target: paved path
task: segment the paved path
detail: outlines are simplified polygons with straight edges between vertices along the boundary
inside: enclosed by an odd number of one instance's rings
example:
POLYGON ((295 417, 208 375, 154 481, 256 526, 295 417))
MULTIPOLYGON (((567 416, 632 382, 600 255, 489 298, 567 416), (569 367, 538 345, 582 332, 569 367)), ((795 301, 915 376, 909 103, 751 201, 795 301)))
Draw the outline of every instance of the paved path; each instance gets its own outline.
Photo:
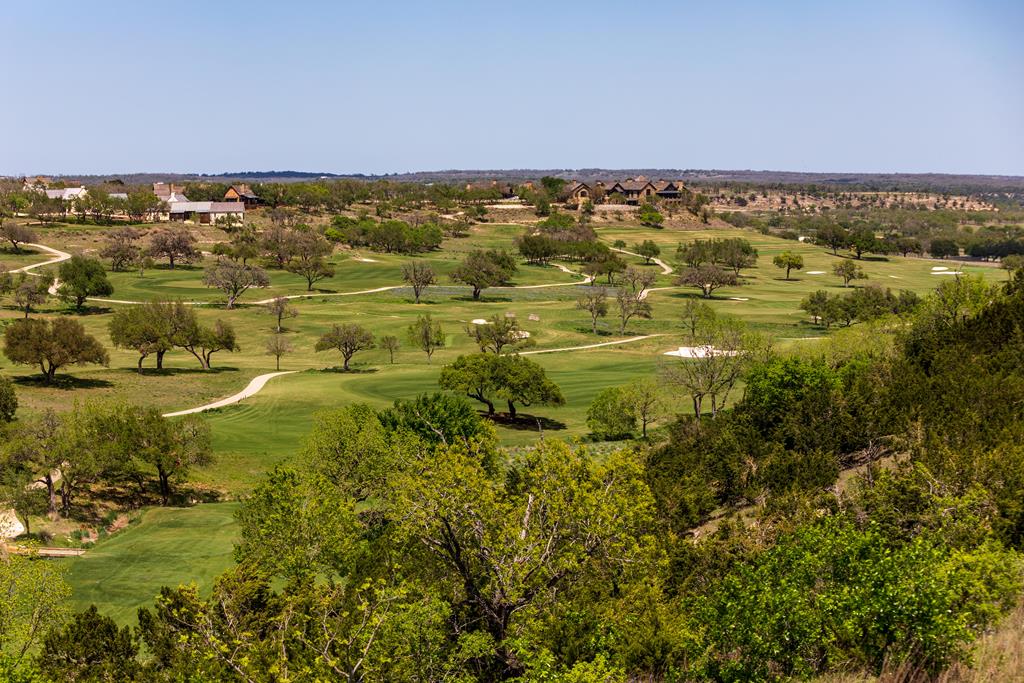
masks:
POLYGON ((252 396, 259 392, 266 384, 270 380, 276 377, 295 373, 298 371, 278 371, 280 372, 269 373, 257 376, 240 392, 226 398, 202 406, 164 414, 163 417, 175 417, 197 413, 237 403, 248 397, 252 396))
POLYGON ((558 352, 564 352, 582 350, 631 343, 651 338, 665 336, 660 333, 655 334, 645 335, 624 339, 579 346, 537 350, 531 351, 521 351, 518 355, 531 355, 558 352))
MULTIPOLYGON (((674 269, 659 258, 651 258, 650 260, 662 268, 662 275, 668 275, 673 273, 674 269)), ((617 252, 634 256, 641 258, 647 258, 640 254, 630 251, 612 247, 612 250, 617 252)))
POLYGON ((72 258, 71 254, 41 244, 31 243, 24 243, 24 246, 35 248, 48 253, 53 257, 46 261, 30 265, 11 271, 13 273, 17 273, 21 272, 32 275, 39 275, 30 271, 32 271, 38 268, 59 263, 72 258))

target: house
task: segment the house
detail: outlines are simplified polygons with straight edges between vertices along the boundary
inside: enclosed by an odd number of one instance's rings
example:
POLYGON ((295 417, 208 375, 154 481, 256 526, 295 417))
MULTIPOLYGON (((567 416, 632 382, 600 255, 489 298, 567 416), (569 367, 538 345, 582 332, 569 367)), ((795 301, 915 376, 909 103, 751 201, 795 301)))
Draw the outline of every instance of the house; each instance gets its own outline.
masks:
POLYGON ((613 182, 604 185, 605 196, 610 196, 614 194, 621 195, 625 204, 636 205, 649 202, 655 198, 669 201, 682 199, 689 194, 689 190, 685 188, 682 182, 661 180, 654 182, 650 181, 643 177, 639 178, 613 182))
POLYGON ((587 201, 593 202, 595 193, 592 187, 585 183, 576 181, 570 187, 568 193, 568 203, 579 205, 587 201))
POLYGON ((49 199, 59 199, 65 202, 70 202, 83 197, 89 193, 83 185, 79 187, 58 189, 48 189, 43 190, 49 199))
POLYGON ((241 202, 223 202, 201 201, 192 202, 193 201, 168 201, 167 218, 172 221, 191 221, 202 224, 215 224, 220 222, 231 221, 238 223, 244 222, 245 203, 241 202))
POLYGON ((251 189, 248 184, 231 185, 225 193, 223 200, 225 202, 240 202, 247 208, 252 208, 262 203, 260 199, 251 189))
POLYGON ((24 192, 42 190, 47 188, 52 184, 52 180, 50 177, 42 176, 36 176, 34 177, 26 177, 22 179, 23 189, 24 192))
POLYGON ((184 197, 184 186, 177 184, 160 182, 153 183, 154 194, 159 198, 168 202, 176 200, 171 196, 181 197, 177 201, 187 201, 184 197))

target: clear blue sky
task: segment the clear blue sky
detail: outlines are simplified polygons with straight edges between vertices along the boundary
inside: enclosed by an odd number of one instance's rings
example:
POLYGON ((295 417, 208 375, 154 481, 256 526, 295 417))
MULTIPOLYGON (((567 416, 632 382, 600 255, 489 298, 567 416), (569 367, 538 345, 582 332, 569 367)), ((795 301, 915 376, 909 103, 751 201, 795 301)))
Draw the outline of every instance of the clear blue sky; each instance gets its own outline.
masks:
POLYGON ((12 2, 0 3, 2 83, 0 173, 209 172, 280 169, 375 173, 456 168, 516 168, 649 167, 1024 174, 1024 2, 1020 0, 661 2, 493 2, 201 1, 148 2, 141 0, 12 2))

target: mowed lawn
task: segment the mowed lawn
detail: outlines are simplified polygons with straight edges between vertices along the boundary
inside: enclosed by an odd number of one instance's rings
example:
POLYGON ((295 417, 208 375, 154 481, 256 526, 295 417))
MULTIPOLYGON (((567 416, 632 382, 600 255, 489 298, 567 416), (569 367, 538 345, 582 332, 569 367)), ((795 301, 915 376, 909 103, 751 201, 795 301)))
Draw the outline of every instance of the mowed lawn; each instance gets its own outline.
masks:
MULTIPOLYGON (((341 407, 355 403, 365 403, 379 409, 388 407, 397 399, 410 399, 422 393, 436 391, 441 364, 401 363, 376 372, 350 373, 310 371, 278 378, 270 382, 260 394, 235 405, 205 413, 213 432, 217 463, 195 473, 195 478, 235 494, 245 493, 270 468, 298 452, 313 423, 314 415, 321 410, 341 407)), ((498 435, 505 446, 523 445, 535 441, 542 430, 547 438, 570 439, 586 435, 586 412, 595 395, 603 389, 653 374, 661 360, 661 351, 672 346, 668 343, 654 346, 658 339, 645 343, 565 353, 540 354, 532 357, 561 388, 567 404, 559 407, 517 407, 522 419, 514 427, 498 425, 498 435)), ((499 402, 496 407, 503 412, 507 406, 499 402)), ((475 407, 484 410, 483 404, 471 401, 475 407)))
MULTIPOLYGON (((698 298, 697 290, 672 287, 672 276, 659 273, 656 286, 669 288, 650 293, 653 319, 632 321, 620 336, 614 306, 594 336, 586 313, 576 308, 576 299, 585 286, 557 268, 523 265, 515 284, 565 284, 557 287, 486 290, 482 301, 472 301, 466 288, 452 286, 445 276, 417 307, 407 289, 351 296, 330 296, 330 291, 294 301, 299 316, 285 321, 293 352, 282 359, 282 369, 300 372, 271 381, 261 393, 237 405, 203 414, 212 429, 216 462, 191 474, 195 482, 220 489, 231 499, 244 496, 268 469, 299 452, 317 411, 363 402, 382 409, 396 400, 436 390, 441 367, 476 348, 464 329, 475 319, 514 314, 540 350, 584 345, 649 334, 660 335, 637 343, 531 356, 563 390, 565 407, 520 407, 520 414, 531 416, 512 427, 500 423, 496 429, 504 446, 519 446, 533 442, 542 429, 546 438, 574 439, 587 436, 586 408, 601 389, 655 374, 666 358, 663 353, 683 342, 679 313, 686 299, 698 298), (334 323, 357 322, 378 336, 395 334, 403 343, 392 364, 386 351, 376 349, 356 354, 351 374, 336 371, 342 360, 336 352, 314 353, 315 340, 334 323), (426 313, 442 323, 448 344, 430 362, 404 339, 409 324, 426 313)), ((136 353, 111 348, 107 324, 117 305, 96 308, 78 319, 111 350, 110 366, 67 367, 57 387, 43 387, 32 377, 36 369, 14 366, 0 358, 0 370, 17 381, 24 412, 50 407, 64 411, 75 401, 101 399, 136 401, 172 410, 200 405, 240 391, 254 376, 274 370, 273 359, 263 352, 274 323, 261 307, 247 304, 275 293, 301 293, 306 287, 295 275, 273 271, 273 289, 248 293, 235 311, 209 304, 196 309, 204 323, 223 319, 235 325, 241 352, 215 354, 213 372, 201 372, 195 359, 179 349, 167 355, 165 373, 154 373, 151 359, 143 376, 135 372, 136 353)), ((122 623, 132 623, 138 605, 150 604, 160 587, 194 580, 207 590, 214 577, 230 565, 236 504, 226 502, 187 509, 150 509, 139 523, 110 537, 81 557, 68 561, 76 609, 95 603, 122 623)), ((778 338, 823 336, 828 332, 809 324, 798 303, 816 288, 835 293, 846 291, 831 269, 840 258, 819 247, 732 229, 685 231, 616 227, 597 230, 604 241, 653 239, 663 246, 662 258, 673 264, 676 244, 698 238, 737 236, 751 240, 761 253, 757 266, 744 272, 745 285, 717 291, 711 305, 722 314, 736 315, 778 338), (803 255, 806 267, 787 282, 771 257, 787 249, 803 255)), ((116 274, 114 298, 216 300, 219 295, 201 285, 201 267, 116 274)), ((334 257, 339 277, 320 285, 337 293, 399 285, 401 265, 410 257, 338 251, 334 257)), ((949 276, 932 275, 933 266, 958 267, 958 263, 893 257, 861 261, 870 282, 925 294, 949 276)), ((443 275, 472 247, 511 247, 520 226, 478 226, 470 239, 446 241, 444 251, 425 256, 443 275)), ((1006 276, 996 268, 969 265, 962 269, 997 282, 1006 276)), ((51 302, 41 315, 69 315, 61 305, 51 302)), ((0 317, 18 317, 9 306, 0 317)), ((687 401, 679 399, 678 411, 688 410, 687 401)))
POLYGON ((151 605, 161 587, 193 582, 208 593, 215 577, 233 564, 232 549, 238 532, 234 517, 238 503, 216 503, 187 508, 155 508, 144 511, 140 521, 102 541, 80 557, 56 560, 68 566, 67 579, 73 588, 72 607, 79 612, 94 603, 102 612, 122 624, 134 624, 138 607, 151 605))

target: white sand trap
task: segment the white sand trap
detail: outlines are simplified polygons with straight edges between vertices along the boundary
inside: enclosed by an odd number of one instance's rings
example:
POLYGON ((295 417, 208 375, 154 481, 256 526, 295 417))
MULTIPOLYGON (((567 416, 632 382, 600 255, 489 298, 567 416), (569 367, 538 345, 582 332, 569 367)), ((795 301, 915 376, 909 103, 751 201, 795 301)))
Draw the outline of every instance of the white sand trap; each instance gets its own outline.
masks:
POLYGON ((887 276, 893 279, 903 279, 899 276, 891 275, 887 276))
POLYGON ((709 356, 722 355, 734 356, 739 354, 735 351, 728 351, 720 350, 707 346, 700 346, 696 347, 678 347, 677 349, 665 352, 664 355, 673 356, 684 358, 705 358, 709 356))
POLYGON ((961 271, 957 271, 943 270, 945 271, 932 272, 931 275, 958 275, 965 274, 961 271))
POLYGON ((476 319, 472 319, 471 323, 477 325, 486 325, 491 324, 489 320, 483 319, 478 319, 480 318, 476 319))
POLYGON ((824 271, 807 271, 806 274, 809 275, 822 275, 827 273, 824 271))
POLYGON ((936 266, 931 268, 932 271, 948 271, 949 269, 948 267, 940 266, 936 266))
POLYGON ((520 339, 526 339, 531 336, 530 331, 520 330, 514 333, 515 338, 520 339))
POLYGON ((737 301, 749 301, 749 298, 739 297, 730 297, 730 300, 737 301))
POLYGON ((361 257, 354 257, 354 260, 362 262, 370 263, 374 263, 379 262, 378 260, 369 258, 361 257))

